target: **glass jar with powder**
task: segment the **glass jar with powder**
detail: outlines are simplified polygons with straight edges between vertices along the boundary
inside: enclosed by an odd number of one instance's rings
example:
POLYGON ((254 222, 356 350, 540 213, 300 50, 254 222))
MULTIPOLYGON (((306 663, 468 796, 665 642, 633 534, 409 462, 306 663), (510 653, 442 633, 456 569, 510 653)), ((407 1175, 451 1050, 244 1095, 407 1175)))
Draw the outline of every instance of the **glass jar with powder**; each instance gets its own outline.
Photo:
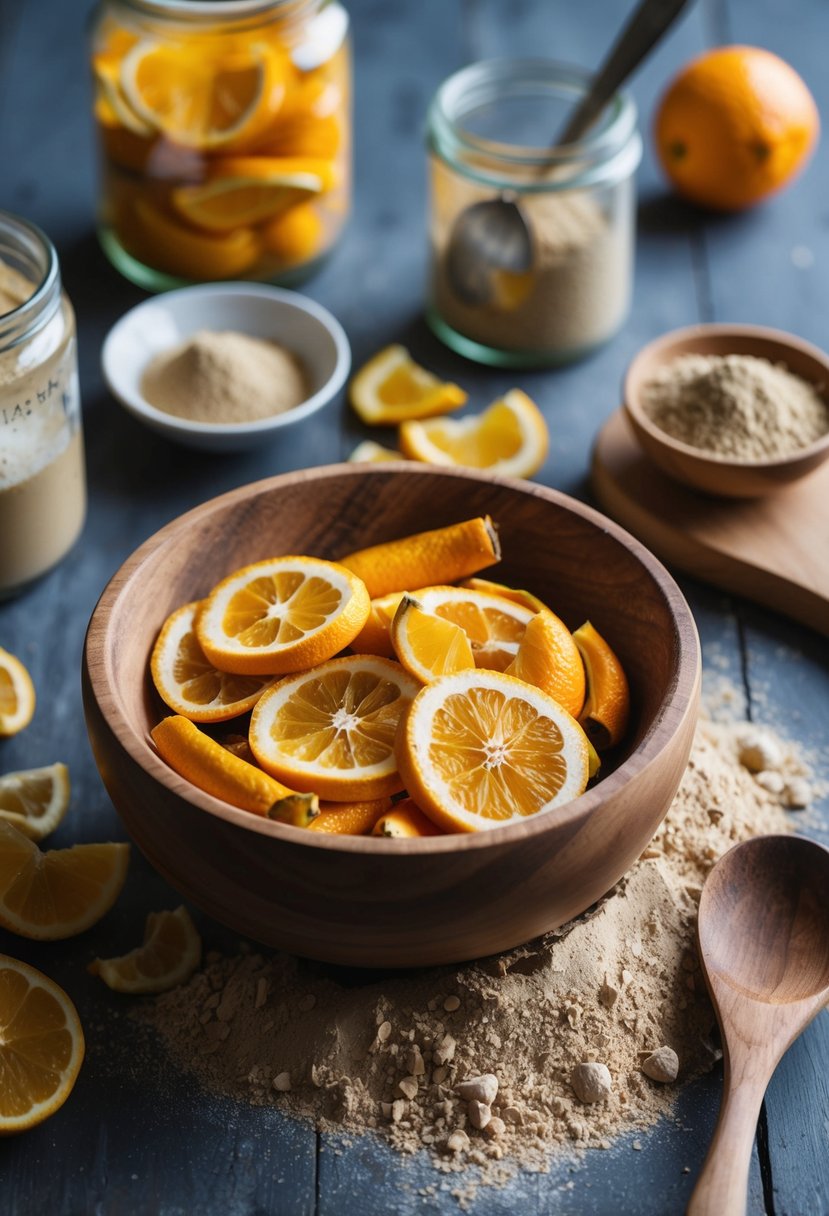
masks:
POLYGON ((447 344, 469 358, 500 366, 548 365, 580 357, 609 339, 624 322, 630 303, 634 241, 634 175, 642 150, 633 101, 619 93, 587 135, 573 144, 551 147, 552 142, 587 90, 590 80, 586 73, 545 60, 494 60, 471 65, 448 79, 438 91, 429 113, 431 196, 430 226, 431 260, 427 317, 432 328, 447 344), (516 201, 530 237, 531 269, 520 273, 489 267, 486 299, 467 294, 450 268, 449 249, 459 218, 476 204, 503 197, 516 201))
POLYGON ((75 542, 85 519, 86 497, 74 313, 62 289, 57 255, 49 239, 35 226, 12 214, 0 211, 0 598, 15 594, 58 562, 75 542))

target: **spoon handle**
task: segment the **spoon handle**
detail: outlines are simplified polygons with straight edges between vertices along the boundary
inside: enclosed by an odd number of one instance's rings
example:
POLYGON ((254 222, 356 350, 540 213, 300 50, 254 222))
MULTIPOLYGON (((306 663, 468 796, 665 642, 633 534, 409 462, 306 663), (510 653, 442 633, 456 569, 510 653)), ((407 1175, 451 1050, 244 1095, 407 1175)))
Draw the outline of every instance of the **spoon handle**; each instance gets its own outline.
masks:
POLYGON ((757 1123, 764 1094, 774 1063, 755 1047, 755 1053, 761 1060, 751 1060, 749 1052, 725 1053, 724 1091, 718 1120, 710 1147, 687 1210, 687 1216, 746 1216, 749 1168, 757 1123))
POLYGON ((581 136, 598 116, 612 96, 671 25, 689 0, 642 0, 614 44, 594 79, 588 92, 569 120, 556 141, 557 145, 573 142, 581 136))

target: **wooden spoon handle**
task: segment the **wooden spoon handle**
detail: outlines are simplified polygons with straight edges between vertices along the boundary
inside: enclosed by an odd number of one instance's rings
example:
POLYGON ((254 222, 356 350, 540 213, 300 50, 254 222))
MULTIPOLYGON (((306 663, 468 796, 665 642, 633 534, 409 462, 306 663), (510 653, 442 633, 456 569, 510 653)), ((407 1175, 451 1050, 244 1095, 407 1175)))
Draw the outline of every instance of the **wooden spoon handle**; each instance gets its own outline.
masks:
POLYGON ((726 1076, 724 1093, 718 1120, 710 1147, 687 1210, 687 1216, 746 1216, 749 1167, 757 1122, 767 1082, 769 1076, 746 1075, 740 1068, 736 1076, 733 1070, 726 1076))

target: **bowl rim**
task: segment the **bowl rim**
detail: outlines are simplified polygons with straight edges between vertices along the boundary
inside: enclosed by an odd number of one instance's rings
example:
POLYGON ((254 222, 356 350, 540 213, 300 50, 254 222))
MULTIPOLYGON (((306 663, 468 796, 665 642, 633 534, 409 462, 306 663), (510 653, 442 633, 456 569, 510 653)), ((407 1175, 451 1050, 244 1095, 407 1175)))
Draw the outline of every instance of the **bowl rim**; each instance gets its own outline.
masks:
MULTIPOLYGON (((784 456, 761 460, 743 460, 698 448, 672 436, 654 423, 644 410, 633 383, 642 366, 657 354, 666 355, 677 345, 688 340, 714 338, 747 338, 776 347, 788 348, 813 359, 825 368, 826 378, 824 384, 814 383, 813 387, 823 390, 821 394, 829 410, 829 354, 817 346, 784 330, 750 324, 733 324, 717 322, 702 322, 668 331, 645 344, 628 363, 622 379, 622 398, 623 408, 633 423, 644 431, 657 444, 701 465, 743 471, 771 472, 796 467, 800 462, 807 463, 822 454, 829 455, 829 430, 810 444, 784 456)), ((670 360, 664 357, 657 361, 663 364, 670 360)))
POLYGON ((405 855, 429 855, 504 846, 542 834, 553 826, 560 829, 583 819, 635 777, 640 777, 658 760, 669 740, 655 744, 667 720, 674 719, 676 729, 696 708, 701 678, 701 650, 695 620, 679 587, 665 566, 634 536, 595 509, 555 489, 513 478, 426 465, 412 471, 411 462, 398 461, 372 467, 345 462, 287 473, 253 482, 206 501, 172 520, 144 541, 122 564, 105 587, 91 615, 84 642, 83 665, 92 694, 106 726, 135 763, 177 797, 227 823, 280 841, 339 853, 405 855), (273 489, 340 476, 381 476, 403 471, 426 477, 436 475, 486 483, 538 497, 581 516, 626 548, 647 570, 670 609, 678 658, 676 671, 653 720, 634 752, 600 783, 559 808, 554 815, 537 815, 521 822, 476 832, 418 838, 394 839, 315 833, 252 814, 200 790, 167 765, 151 745, 148 731, 144 737, 134 730, 119 704, 111 646, 106 644, 113 613, 143 563, 161 550, 172 546, 194 517, 223 510, 232 504, 273 489), (93 668, 88 661, 91 646, 101 655, 100 668, 93 668))
POLYGON ((351 347, 342 325, 328 309, 306 295, 267 284, 231 281, 185 287, 143 300, 121 316, 109 330, 102 345, 100 360, 101 370, 109 391, 128 411, 140 420, 185 435, 228 437, 251 437, 292 425, 311 415, 328 403, 343 387, 351 368, 351 347), (143 395, 124 385, 120 378, 114 352, 118 342, 142 312, 162 306, 167 302, 193 296, 238 298, 246 296, 286 306, 327 332, 335 346, 335 363, 332 373, 322 386, 297 406, 266 418, 238 423, 209 423, 184 419, 153 406, 143 395))

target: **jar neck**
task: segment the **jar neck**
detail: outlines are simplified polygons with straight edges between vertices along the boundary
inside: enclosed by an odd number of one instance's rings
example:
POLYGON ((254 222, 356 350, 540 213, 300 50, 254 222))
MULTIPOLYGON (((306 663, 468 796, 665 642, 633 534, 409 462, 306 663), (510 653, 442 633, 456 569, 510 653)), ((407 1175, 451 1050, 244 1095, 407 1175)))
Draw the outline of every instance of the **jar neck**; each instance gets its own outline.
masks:
POLYGON ((57 255, 51 241, 37 226, 9 212, 0 211, 0 261, 33 285, 32 294, 17 307, 0 316, 0 351, 6 351, 31 338, 51 320, 61 306, 61 280, 57 255))
POLYGON ((310 19, 324 4, 326 0, 114 0, 112 7, 149 19, 155 24, 169 28, 185 29, 190 32, 243 29, 275 22, 286 25, 299 25, 310 19))
POLYGON ((499 189, 519 188, 529 192, 545 192, 612 182, 633 171, 642 155, 635 104, 627 94, 617 92, 593 127, 582 139, 566 145, 544 145, 539 137, 539 126, 547 121, 551 143, 567 115, 575 109, 590 87, 592 77, 581 69, 543 59, 499 59, 479 62, 459 71, 443 83, 431 103, 428 122, 430 147, 438 156, 467 177, 499 189), (515 124, 528 123, 530 136, 522 140, 523 131, 511 128, 506 139, 502 133, 513 112, 522 117, 515 124))

